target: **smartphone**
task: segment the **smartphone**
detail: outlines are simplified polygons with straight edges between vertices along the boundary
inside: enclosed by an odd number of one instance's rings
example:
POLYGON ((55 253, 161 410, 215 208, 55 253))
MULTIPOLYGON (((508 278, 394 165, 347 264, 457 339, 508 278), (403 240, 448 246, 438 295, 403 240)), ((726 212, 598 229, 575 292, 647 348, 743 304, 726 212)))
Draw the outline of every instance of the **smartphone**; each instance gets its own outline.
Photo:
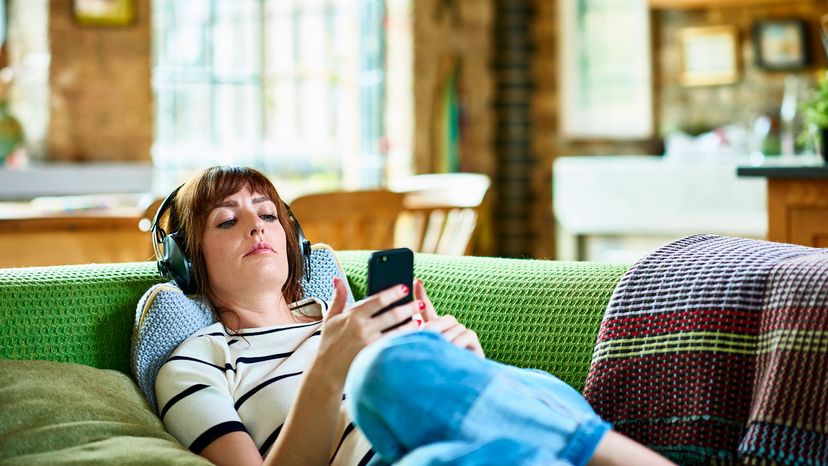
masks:
POLYGON ((367 294, 371 295, 396 285, 406 285, 409 290, 408 295, 374 314, 375 316, 387 311, 396 306, 413 301, 413 252, 407 248, 392 249, 377 251, 371 254, 368 265, 367 288, 367 294))

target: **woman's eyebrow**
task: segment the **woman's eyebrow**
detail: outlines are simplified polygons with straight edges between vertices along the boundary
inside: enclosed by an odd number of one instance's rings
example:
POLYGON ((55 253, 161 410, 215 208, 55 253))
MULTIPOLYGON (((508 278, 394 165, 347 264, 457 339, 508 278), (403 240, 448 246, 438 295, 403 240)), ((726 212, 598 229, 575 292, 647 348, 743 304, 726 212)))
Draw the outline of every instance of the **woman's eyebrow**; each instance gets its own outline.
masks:
MULTIPOLYGON (((216 204, 214 208, 223 207, 238 207, 239 204, 233 200, 226 200, 216 204)), ((268 196, 264 196, 253 198, 252 203, 255 204, 272 201, 268 196)))

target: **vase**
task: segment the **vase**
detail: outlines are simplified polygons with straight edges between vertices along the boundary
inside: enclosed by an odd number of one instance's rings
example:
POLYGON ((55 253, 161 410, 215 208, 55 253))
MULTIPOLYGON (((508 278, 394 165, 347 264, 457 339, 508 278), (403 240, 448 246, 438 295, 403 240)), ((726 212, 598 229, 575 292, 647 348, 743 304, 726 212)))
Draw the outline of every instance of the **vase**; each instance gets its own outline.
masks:
POLYGON ((819 155, 824 163, 828 164, 828 128, 818 128, 818 135, 816 143, 816 150, 819 155))
POLYGON ((24 140, 22 127, 20 123, 8 110, 8 102, 0 101, 0 166, 4 165, 10 154, 22 144, 24 140))

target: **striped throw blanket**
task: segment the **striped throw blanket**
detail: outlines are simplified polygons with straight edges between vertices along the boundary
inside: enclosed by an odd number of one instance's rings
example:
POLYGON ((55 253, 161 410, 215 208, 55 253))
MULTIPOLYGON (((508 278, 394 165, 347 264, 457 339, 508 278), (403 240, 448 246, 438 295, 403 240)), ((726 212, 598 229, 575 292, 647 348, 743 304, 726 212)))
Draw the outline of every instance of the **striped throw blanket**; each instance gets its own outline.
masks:
POLYGON ((778 464, 807 465, 828 464, 828 250, 761 241, 713 236, 693 236, 669 244, 635 264, 618 283, 602 322, 583 394, 601 416, 612 423, 618 431, 645 444, 681 464, 778 464))

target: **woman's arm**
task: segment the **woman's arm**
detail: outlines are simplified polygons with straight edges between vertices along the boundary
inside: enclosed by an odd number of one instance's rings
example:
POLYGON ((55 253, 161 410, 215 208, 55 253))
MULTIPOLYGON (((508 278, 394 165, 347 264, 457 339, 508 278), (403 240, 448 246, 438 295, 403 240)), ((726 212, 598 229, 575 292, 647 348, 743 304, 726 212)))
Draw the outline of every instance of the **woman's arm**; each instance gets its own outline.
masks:
MULTIPOLYGON (((417 328, 413 320, 390 332, 382 333, 383 330, 407 319, 419 311, 418 302, 414 302, 397 307, 376 317, 372 315, 408 294, 398 287, 393 287, 345 309, 347 291, 341 281, 334 279, 335 295, 322 330, 319 352, 305 372, 299 391, 277 440, 264 460, 265 465, 329 465, 330 454, 338 433, 336 429, 341 403, 345 377, 352 361, 360 350, 382 336, 417 328)), ((262 460, 252 439, 248 434, 237 432, 221 436, 202 451, 202 455, 214 463, 219 465, 262 464, 262 460)))

